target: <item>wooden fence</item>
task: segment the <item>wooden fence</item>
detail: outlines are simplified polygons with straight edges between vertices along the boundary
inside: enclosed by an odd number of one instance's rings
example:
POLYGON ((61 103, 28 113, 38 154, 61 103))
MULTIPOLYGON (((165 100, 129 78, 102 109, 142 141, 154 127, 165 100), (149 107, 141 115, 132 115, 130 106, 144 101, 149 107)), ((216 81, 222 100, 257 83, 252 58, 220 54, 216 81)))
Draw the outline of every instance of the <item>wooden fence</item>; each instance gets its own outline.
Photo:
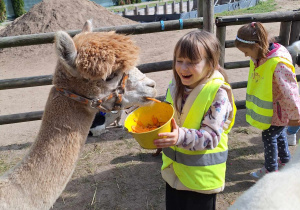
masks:
MULTIPOLYGON (((224 17, 220 17, 216 18, 215 23, 217 27, 216 35, 220 41, 222 48, 220 63, 226 69, 231 69, 249 67, 249 61, 229 62, 225 62, 225 48, 234 47, 234 40, 226 40, 226 26, 235 25, 239 25, 249 23, 253 21, 266 23, 277 22, 281 22, 280 32, 277 40, 285 46, 290 44, 299 39, 300 27, 300 11, 290 11, 286 12, 277 12, 251 15, 247 15, 224 17)), ((3 48, 51 43, 54 41, 54 33, 45 33, 43 34, 35 34, 0 38, 0 48, 3 48)), ((48 85, 52 85, 52 75, 44 75, 44 76, 10 79, 0 80, 0 90, 48 85)), ((161 26, 159 22, 145 24, 127 25, 115 27, 96 28, 94 31, 116 31, 117 33, 130 34, 139 34, 159 32, 161 31, 161 26)), ((43 111, 36 111, 34 112, 22 113, 0 116, 0 125, 27 121, 40 120, 42 116, 43 111)), ((172 60, 160 62, 142 64, 137 67, 144 73, 147 73, 168 70, 172 69, 172 60)), ((203 18, 195 18, 193 19, 187 19, 183 20, 183 29, 200 28, 203 24, 203 18)), ((181 26, 178 20, 164 21, 164 31, 178 30, 181 26)), ((245 88, 247 85, 247 81, 243 81, 239 82, 231 83, 232 89, 245 88)), ((236 101, 237 109, 245 109, 245 101, 236 101)), ((72 37, 81 32, 79 30, 77 31, 67 31, 72 37)), ((300 80, 300 75, 297 75, 297 80, 300 80)))
POLYGON ((154 6, 153 7, 149 7, 149 5, 145 5, 145 8, 140 8, 136 6, 133 10, 127 10, 129 9, 125 8, 122 13, 123 16, 130 15, 137 15, 164 14, 171 14, 178 13, 189 12, 192 10, 193 6, 193 1, 188 0, 188 1, 185 2, 182 0, 178 3, 177 3, 174 1, 170 4, 167 2, 164 3, 164 5, 159 5, 158 3, 154 6))

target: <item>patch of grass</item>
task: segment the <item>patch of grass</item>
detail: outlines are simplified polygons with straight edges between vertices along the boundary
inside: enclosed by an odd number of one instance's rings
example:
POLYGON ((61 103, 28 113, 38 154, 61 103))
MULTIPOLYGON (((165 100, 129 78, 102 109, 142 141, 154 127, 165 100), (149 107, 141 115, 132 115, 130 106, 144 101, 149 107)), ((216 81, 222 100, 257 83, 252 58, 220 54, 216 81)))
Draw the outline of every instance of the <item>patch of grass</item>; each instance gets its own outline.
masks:
POLYGON ((127 149, 131 149, 132 148, 136 145, 136 141, 132 138, 130 139, 123 139, 123 140, 125 143, 127 149))
POLYGON ((261 1, 256 5, 253 7, 242 9, 232 11, 228 11, 216 14, 215 13, 215 17, 218 16, 229 16, 240 15, 247 14, 260 13, 264 13, 271 12, 276 10, 276 4, 275 0, 269 0, 265 1, 261 1))
POLYGON ((10 165, 6 164, 3 160, 0 160, 0 175, 1 175, 10 168, 10 165))
POLYGON ((250 134, 251 132, 249 128, 241 127, 239 127, 235 129, 234 132, 237 133, 250 134))

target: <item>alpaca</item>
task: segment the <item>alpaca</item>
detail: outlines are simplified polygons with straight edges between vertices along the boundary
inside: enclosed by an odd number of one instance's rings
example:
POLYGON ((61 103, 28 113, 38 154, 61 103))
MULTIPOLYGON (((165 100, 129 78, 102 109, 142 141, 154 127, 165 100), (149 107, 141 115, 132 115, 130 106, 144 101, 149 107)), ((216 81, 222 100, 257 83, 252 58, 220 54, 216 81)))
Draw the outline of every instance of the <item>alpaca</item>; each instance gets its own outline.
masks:
POLYGON ((55 34, 55 45, 58 56, 58 60, 53 79, 53 86, 49 94, 38 135, 29 152, 17 165, 0 177, 0 210, 42 210, 50 209, 65 187, 71 177, 80 154, 81 149, 85 143, 88 133, 96 112, 101 111, 108 111, 125 109, 133 105, 141 105, 151 103, 146 97, 156 97, 155 82, 144 75, 135 67, 137 61, 139 50, 128 37, 110 32, 92 32, 91 22, 87 21, 83 27, 83 31, 72 39, 66 32, 60 31, 55 34))
POLYGON ((298 146, 293 157, 289 163, 282 168, 279 172, 275 172, 267 174, 263 177, 253 186, 242 194, 228 210, 255 210, 253 209, 262 210, 292 210, 299 209, 300 205, 300 181, 299 177, 300 173, 300 147, 298 146))
POLYGON ((300 68, 300 41, 297 41, 295 42, 291 45, 287 47, 287 48, 291 55, 293 60, 294 65, 297 64, 300 68))

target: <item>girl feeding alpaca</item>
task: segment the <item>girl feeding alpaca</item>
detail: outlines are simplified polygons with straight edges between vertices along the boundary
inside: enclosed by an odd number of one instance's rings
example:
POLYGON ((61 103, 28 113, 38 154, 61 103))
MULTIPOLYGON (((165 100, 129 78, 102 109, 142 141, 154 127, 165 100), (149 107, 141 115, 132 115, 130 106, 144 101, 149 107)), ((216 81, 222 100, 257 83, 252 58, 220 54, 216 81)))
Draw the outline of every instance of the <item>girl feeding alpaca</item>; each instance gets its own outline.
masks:
POLYGON ((228 152, 227 135, 234 123, 234 119, 236 110, 230 85, 227 82, 227 78, 223 69, 219 66, 220 48, 219 42, 215 36, 209 32, 196 30, 184 35, 177 43, 174 50, 173 69, 173 73, 174 77, 168 88, 166 100, 175 106, 175 114, 172 120, 172 131, 168 133, 159 133, 160 139, 156 139, 154 142, 158 148, 163 148, 163 155, 162 176, 166 183, 166 210, 187 209, 194 210, 192 209, 214 210, 216 203, 216 194, 224 190, 225 180, 226 163, 228 152))
POLYGON ((290 161, 290 154, 287 141, 285 126, 290 125, 299 125, 300 113, 300 105, 297 81, 295 77, 295 71, 290 54, 285 47, 277 43, 269 43, 268 39, 268 35, 263 25, 258 22, 253 22, 243 26, 238 31, 235 42, 236 47, 246 55, 250 57, 250 69, 248 79, 246 101, 246 120, 251 125, 262 130, 262 138, 264 145, 264 149, 265 163, 263 167, 257 171, 250 174, 254 177, 259 179, 266 173, 278 170, 278 163, 277 159, 279 155, 279 163, 284 164, 290 161))

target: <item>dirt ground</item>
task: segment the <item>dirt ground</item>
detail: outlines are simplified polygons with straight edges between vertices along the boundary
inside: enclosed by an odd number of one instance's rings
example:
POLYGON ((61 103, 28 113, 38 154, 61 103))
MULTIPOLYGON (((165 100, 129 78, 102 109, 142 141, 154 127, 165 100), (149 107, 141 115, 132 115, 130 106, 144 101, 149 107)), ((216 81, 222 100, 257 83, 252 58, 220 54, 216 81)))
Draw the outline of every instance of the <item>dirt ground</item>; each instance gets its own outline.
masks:
MULTIPOLYGON (((121 128, 111 127, 100 138, 88 137, 73 175, 65 190, 54 205, 52 209, 63 210, 102 209, 164 209, 164 196, 165 184, 160 175, 161 155, 157 157, 152 157, 153 150, 142 149, 132 137, 121 128)), ((263 163, 263 149, 260 131, 249 126, 245 121, 245 110, 238 110, 235 126, 229 136, 229 154, 227 165, 226 188, 217 198, 217 210, 225 210, 244 191, 256 183, 249 175, 250 172, 261 167, 263 163)), ((15 50, 8 49, 0 52, 0 79, 16 78, 52 74, 55 68, 56 60, 54 49, 50 43, 39 48, 35 46, 29 47, 19 47, 15 50)), ((0 126, 0 174, 12 167, 25 155, 36 136, 41 121, 34 121, 0 126)), ((10 114, 43 110, 51 85, 38 87, 17 89, 0 91, 0 115, 10 114)), ((159 61, 171 60, 174 46, 178 39, 190 30, 175 31, 131 36, 141 48, 140 64, 159 61)), ((172 74, 171 70, 162 72, 146 74, 157 82, 158 96, 164 95, 167 86, 172 74)), ((227 70, 230 82, 247 81, 248 68, 227 70)), ((298 9, 300 1, 284 0, 276 0, 278 11, 298 9)), ((242 60, 246 60, 243 54, 234 48, 226 50, 226 62, 242 60)), ((280 23, 264 24, 271 35, 277 36, 279 33, 280 23)), ((233 40, 239 26, 229 26, 227 29, 226 40, 233 40)), ((235 100, 245 100, 245 89, 234 90, 235 100)), ((300 70, 297 66, 296 71, 298 75, 300 70)), ((292 153, 296 147, 290 147, 292 153)))

